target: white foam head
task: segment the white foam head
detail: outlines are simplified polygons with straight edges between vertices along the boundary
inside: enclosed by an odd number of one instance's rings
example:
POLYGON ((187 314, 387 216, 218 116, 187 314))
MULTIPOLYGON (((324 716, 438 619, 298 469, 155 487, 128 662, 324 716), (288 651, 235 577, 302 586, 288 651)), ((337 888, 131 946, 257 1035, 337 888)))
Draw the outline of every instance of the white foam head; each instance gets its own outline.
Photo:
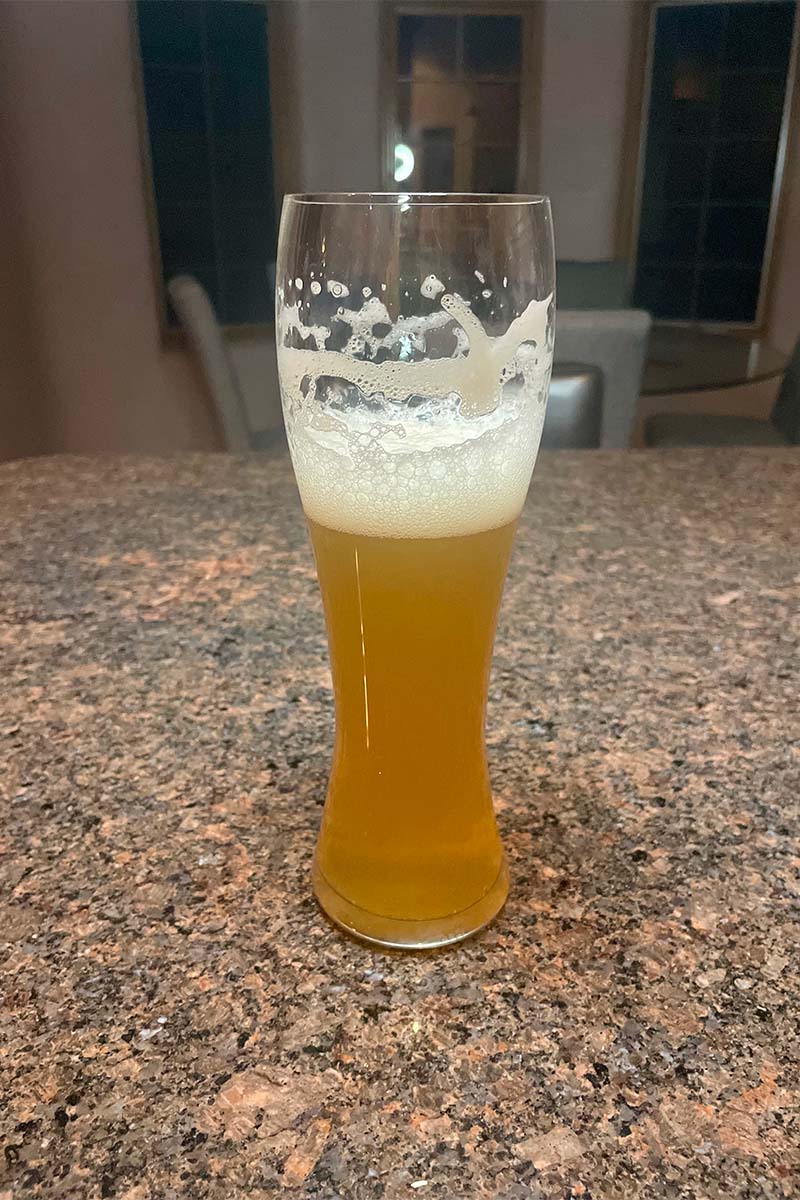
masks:
MULTIPOLYGON (((390 537, 452 537, 497 527, 517 518, 526 495, 541 435, 552 356, 547 324, 551 300, 533 301, 500 337, 489 337, 467 303, 429 276, 420 290, 441 305, 425 317, 402 317, 392 322, 381 298, 365 293, 360 309, 340 308, 333 318, 351 329, 343 350, 328 349, 331 327, 302 323, 299 303, 285 304, 279 291, 278 360, 289 445, 305 511, 316 522, 347 532, 390 537), (408 359, 426 352, 429 337, 450 331, 455 347, 450 357, 408 359)), ((334 280, 338 295, 347 295, 343 285, 334 280)))

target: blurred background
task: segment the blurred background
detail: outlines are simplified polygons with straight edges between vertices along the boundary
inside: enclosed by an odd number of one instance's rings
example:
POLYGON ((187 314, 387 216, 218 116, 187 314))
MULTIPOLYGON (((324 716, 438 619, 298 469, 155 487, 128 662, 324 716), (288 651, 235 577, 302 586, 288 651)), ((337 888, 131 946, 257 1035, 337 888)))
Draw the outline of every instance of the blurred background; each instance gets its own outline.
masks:
POLYGON ((557 344, 563 411, 579 415, 551 434, 552 444, 617 445, 668 444, 682 415, 741 419, 738 439, 772 438, 770 419, 800 327, 800 102, 795 84, 799 17, 794 0, 686 4, 667 0, 182 0, 6 0, 0 6, 0 140, 4 217, 0 231, 0 385, 0 459, 61 452, 168 452, 268 446, 281 429, 272 304, 277 223, 283 193, 312 190, 449 190, 545 192, 552 197, 557 238, 560 327, 557 344))

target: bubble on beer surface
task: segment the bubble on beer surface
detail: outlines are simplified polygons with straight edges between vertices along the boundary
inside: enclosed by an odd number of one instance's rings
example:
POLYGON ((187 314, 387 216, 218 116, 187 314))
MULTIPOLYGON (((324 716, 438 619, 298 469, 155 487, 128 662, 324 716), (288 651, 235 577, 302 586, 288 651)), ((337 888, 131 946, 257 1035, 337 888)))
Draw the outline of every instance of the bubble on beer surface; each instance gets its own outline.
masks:
MULTIPOLYGON (((348 532, 389 537, 434 537, 462 535, 500 526, 516 518, 524 501, 541 434, 553 350, 548 332, 549 300, 531 302, 500 336, 490 336, 466 301, 454 293, 444 293, 439 280, 429 275, 419 290, 433 287, 440 306, 425 316, 392 316, 379 296, 366 296, 357 310, 339 306, 325 325, 304 323, 298 303, 283 306, 278 315, 278 356, 289 445, 305 511, 316 522, 348 532)), ((346 285, 330 280, 325 287, 331 296, 346 285)))
POLYGON ((328 292, 336 298, 342 298, 350 296, 349 288, 341 282, 334 280, 329 280, 326 285, 328 292))
POLYGON ((310 285, 310 289, 313 295, 318 296, 322 291, 321 285, 318 280, 313 280, 310 285))

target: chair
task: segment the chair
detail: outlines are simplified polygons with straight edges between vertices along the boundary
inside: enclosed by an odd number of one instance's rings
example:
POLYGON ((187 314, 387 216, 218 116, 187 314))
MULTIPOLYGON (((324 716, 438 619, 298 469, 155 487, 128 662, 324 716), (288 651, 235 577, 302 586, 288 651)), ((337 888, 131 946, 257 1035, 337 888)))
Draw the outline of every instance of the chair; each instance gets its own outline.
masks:
POLYGON ((650 417, 645 426, 645 444, 650 447, 733 446, 760 445, 800 445, 800 338, 798 338, 783 378, 775 404, 768 420, 734 416, 697 413, 660 413, 650 417))
POLYGON ((238 453, 268 449, 281 440, 283 431, 279 428, 260 430, 252 429, 239 376, 226 340, 206 291, 193 276, 180 275, 168 280, 167 289, 171 302, 182 323, 201 365, 221 426, 226 450, 238 453))
POLYGON ((648 337, 652 322, 650 315, 642 310, 624 309, 620 310, 559 310, 556 317, 555 352, 555 365, 578 362, 595 366, 601 370, 603 378, 603 394, 600 445, 604 447, 628 448, 635 421, 647 348, 648 337))
POLYGON ((580 364, 570 364, 562 363, 553 369, 541 445, 543 449, 590 448, 599 446, 602 416, 602 374, 598 368, 580 364))

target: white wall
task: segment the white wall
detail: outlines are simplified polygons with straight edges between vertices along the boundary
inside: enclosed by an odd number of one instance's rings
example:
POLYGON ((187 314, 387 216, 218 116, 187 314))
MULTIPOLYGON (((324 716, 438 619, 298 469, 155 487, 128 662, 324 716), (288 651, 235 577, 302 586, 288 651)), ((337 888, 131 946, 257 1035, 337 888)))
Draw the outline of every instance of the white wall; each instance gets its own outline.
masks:
POLYGON ((379 189, 381 178, 380 161, 381 115, 379 105, 380 54, 379 35, 380 5, 374 0, 293 0, 274 9, 271 29, 280 28, 280 44, 273 44, 271 66, 277 77, 273 84, 273 104, 280 105, 282 95, 287 97, 291 110, 287 124, 290 132, 283 182, 286 191, 363 191, 379 189))
POLYGON ((613 258, 623 138, 634 0, 547 0, 544 6, 540 135, 539 189, 552 198, 558 258, 588 260, 613 258))

